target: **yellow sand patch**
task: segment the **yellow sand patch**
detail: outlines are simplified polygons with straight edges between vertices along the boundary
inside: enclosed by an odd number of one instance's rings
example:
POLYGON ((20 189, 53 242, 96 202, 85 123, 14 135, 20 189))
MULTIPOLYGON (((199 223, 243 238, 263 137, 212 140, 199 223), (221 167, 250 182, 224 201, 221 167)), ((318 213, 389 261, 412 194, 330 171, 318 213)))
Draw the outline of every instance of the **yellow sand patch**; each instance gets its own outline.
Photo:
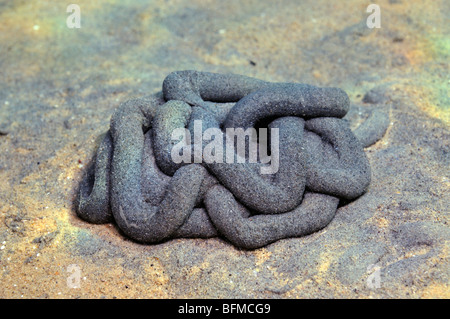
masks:
POLYGON ((318 270, 318 274, 316 280, 321 281, 323 277, 323 276, 328 270, 332 262, 332 258, 329 254, 328 252, 323 252, 320 257, 319 260, 320 260, 319 263, 317 270, 318 270))
POLYGON ((272 253, 273 252, 269 252, 266 248, 262 248, 254 251, 254 256, 256 257, 256 261, 255 265, 258 267, 262 265, 264 263, 271 257, 272 253))
POLYGON ((432 101, 434 100, 434 91, 429 88, 424 86, 420 87, 413 85, 405 85, 402 89, 410 96, 412 101, 419 107, 419 109, 431 116, 442 120, 448 124, 450 121, 450 112, 443 109, 438 108, 432 101))
POLYGON ((425 288, 421 293, 421 298, 434 299, 438 298, 439 299, 449 299, 450 297, 450 289, 449 285, 445 284, 431 284, 431 285, 425 288))

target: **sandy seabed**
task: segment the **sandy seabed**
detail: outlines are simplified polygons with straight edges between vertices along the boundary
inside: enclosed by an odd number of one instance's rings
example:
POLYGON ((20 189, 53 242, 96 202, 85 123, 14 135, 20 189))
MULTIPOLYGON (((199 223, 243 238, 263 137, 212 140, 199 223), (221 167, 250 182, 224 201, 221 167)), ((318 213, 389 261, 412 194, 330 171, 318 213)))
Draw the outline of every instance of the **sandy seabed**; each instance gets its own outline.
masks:
POLYGON ((448 1, 380 1, 381 28, 367 28, 367 2, 358 0, 334 2, 317 0, 253 1, 88 1, 80 0, 81 28, 67 28, 67 4, 54 1, 0 1, 0 298, 449 298, 449 187, 449 88, 450 5, 448 1), (142 245, 126 239, 114 224, 92 225, 77 218, 73 204, 80 182, 116 107, 123 101, 159 91, 163 80, 171 71, 187 69, 225 73, 236 73, 276 82, 298 82, 343 88, 352 101, 351 117, 355 125, 361 122, 373 107, 389 112, 391 124, 384 138, 366 150, 372 169, 372 184, 365 195, 340 208, 330 226, 309 236, 283 240, 254 251, 241 250, 220 239, 177 239, 158 245, 142 245))

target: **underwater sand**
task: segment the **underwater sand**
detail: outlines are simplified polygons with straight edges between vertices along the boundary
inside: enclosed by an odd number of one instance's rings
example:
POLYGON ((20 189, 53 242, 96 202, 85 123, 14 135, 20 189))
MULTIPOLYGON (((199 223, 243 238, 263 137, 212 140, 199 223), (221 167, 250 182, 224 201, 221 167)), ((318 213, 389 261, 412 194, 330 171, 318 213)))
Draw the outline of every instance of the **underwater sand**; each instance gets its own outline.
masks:
POLYGON ((81 7, 81 28, 69 29, 66 24, 66 4, 55 1, 0 1, 0 298, 449 298, 449 209, 450 205, 449 140, 450 101, 449 97, 450 5, 449 1, 377 1, 381 9, 381 28, 369 29, 366 25, 368 2, 359 0, 333 2, 318 0, 294 1, 151 1, 83 1, 75 2, 81 7), (170 72, 183 69, 247 75, 269 81, 302 82, 320 86, 336 86, 346 90, 352 102, 351 118, 358 124, 375 105, 390 113, 391 125, 383 139, 366 150, 372 169, 372 184, 366 194, 338 210, 335 219, 325 229, 306 237, 282 240, 263 248, 252 251, 239 250, 221 239, 177 239, 158 245, 141 245, 126 239, 114 225, 92 225, 77 218, 73 205, 78 186, 115 109, 122 101, 159 91, 163 80, 170 72), (362 99, 371 90, 373 105, 362 99))

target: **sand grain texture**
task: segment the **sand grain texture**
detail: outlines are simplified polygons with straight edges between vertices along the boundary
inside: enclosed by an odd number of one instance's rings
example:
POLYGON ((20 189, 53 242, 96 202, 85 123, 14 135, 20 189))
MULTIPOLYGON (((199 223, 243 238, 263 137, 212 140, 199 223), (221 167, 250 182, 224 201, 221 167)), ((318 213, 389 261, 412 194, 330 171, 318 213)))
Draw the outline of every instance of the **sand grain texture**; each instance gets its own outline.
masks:
POLYGON ((66 4, 46 1, 0 1, 0 10, 0 224, 0 298, 240 298, 449 298, 449 292, 449 137, 449 25, 446 20, 450 13, 449 1, 379 1, 382 15, 381 29, 368 29, 365 24, 367 2, 358 0, 342 2, 306 1, 232 1, 84 1, 79 1, 82 17, 80 30, 66 27, 66 4), (115 109, 124 101, 158 92, 165 77, 173 71, 188 69, 224 73, 236 73, 272 82, 294 82, 341 88, 349 94, 351 105, 347 118, 357 125, 366 119, 373 108, 388 112, 391 124, 383 139, 365 150, 372 168, 372 179, 368 192, 360 198, 338 209, 336 216, 327 228, 303 238, 282 240, 255 251, 240 250, 220 239, 177 239, 158 245, 140 245, 128 240, 113 224, 93 225, 77 218, 73 205, 79 185, 115 109), (379 289, 366 283, 377 268, 380 275, 379 289), (72 288, 77 273, 80 277, 80 288, 72 288))

